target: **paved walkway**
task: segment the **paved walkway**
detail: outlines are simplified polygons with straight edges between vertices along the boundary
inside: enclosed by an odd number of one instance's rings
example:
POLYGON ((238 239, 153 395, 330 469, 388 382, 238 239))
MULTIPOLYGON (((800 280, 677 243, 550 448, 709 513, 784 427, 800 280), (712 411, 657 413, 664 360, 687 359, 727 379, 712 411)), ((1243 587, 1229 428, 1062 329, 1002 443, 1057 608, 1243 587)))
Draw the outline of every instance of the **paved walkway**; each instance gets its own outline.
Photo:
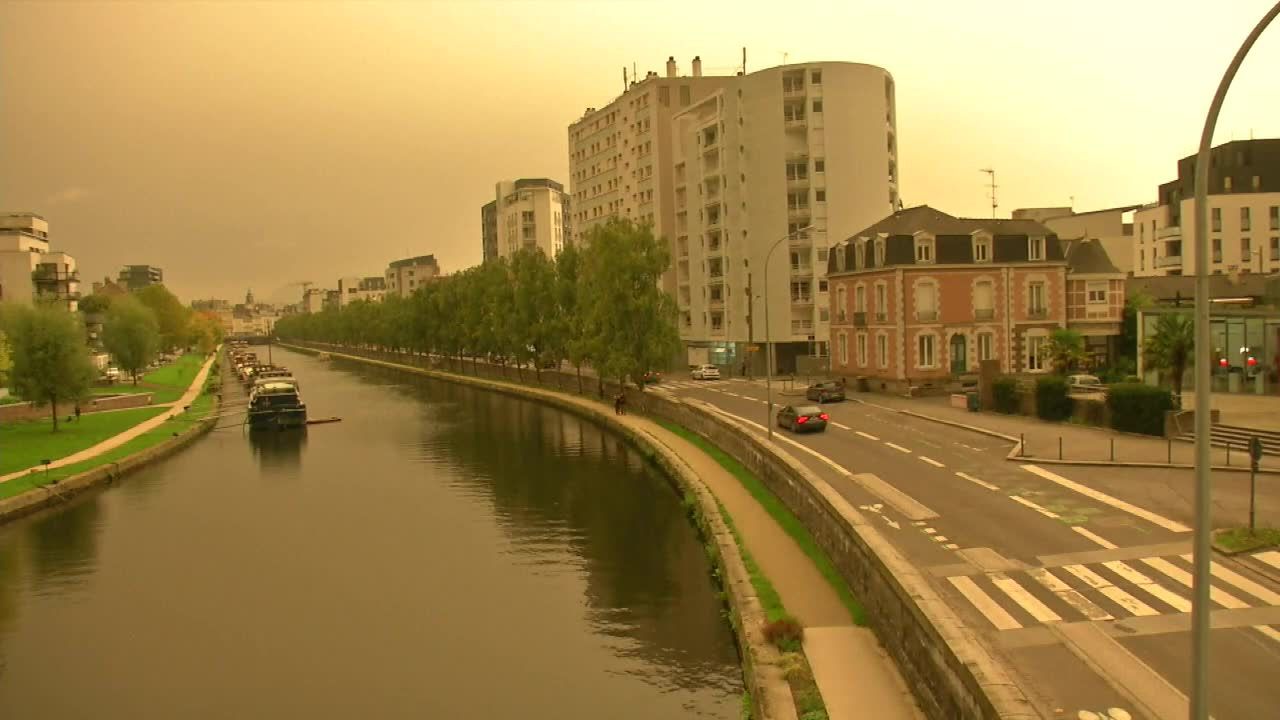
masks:
MULTIPOLYGON (((1220 411, 1220 424, 1265 430, 1280 431, 1280 396, 1242 393, 1215 393, 1210 396, 1210 408, 1220 411)), ((1188 409, 1195 409, 1195 393, 1188 390, 1183 393, 1183 404, 1188 409)))
MULTIPOLYGON (((56 460, 48 466, 50 470, 86 461, 118 447, 159 426, 171 418, 184 412, 184 408, 195 400, 202 391, 211 366, 217 356, 216 350, 206 361, 183 396, 173 403, 152 405, 147 407, 169 408, 168 410, 125 431, 86 449, 56 460)), ((34 470, 43 470, 44 466, 38 465, 0 477, 0 484, 25 475, 34 470)))

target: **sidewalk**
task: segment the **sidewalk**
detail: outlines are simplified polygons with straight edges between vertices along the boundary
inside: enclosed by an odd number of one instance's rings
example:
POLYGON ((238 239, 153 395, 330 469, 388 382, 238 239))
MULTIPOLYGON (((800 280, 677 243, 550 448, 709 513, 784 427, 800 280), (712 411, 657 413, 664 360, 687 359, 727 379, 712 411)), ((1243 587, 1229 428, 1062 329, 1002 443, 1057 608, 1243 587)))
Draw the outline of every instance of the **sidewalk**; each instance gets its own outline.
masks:
MULTIPOLYGON (((192 403, 199 395, 203 388, 211 366, 217 356, 216 350, 205 362, 191 384, 182 396, 173 403, 154 405, 150 407, 169 407, 167 411, 91 447, 59 459, 51 463, 47 468, 54 469, 75 464, 88 460, 120 446, 141 435, 161 425, 171 418, 184 412, 184 407, 192 403)), ((40 465, 14 472, 0 477, 0 483, 24 476, 35 470, 44 470, 45 466, 40 465)))
MULTIPOLYGON (((1239 393, 1213 392, 1210 398, 1210 408, 1220 411, 1220 424, 1263 430, 1280 431, 1280 396, 1239 393)), ((1195 395, 1193 391, 1187 390, 1182 393, 1184 408, 1195 409, 1195 395)))
MULTIPOLYGON (((902 398, 897 396, 872 393, 850 393, 850 399, 872 406, 965 427, 1006 439, 1012 443, 1024 442, 1022 457, 1028 460, 1049 461, 1058 460, 1060 446, 1063 460, 1109 464, 1140 463, 1154 465, 1187 465, 1194 464, 1194 447, 1191 443, 1119 432, 1108 429, 1064 423, 1054 423, 1027 416, 998 414, 993 412, 974 412, 950 406, 949 397, 902 398)), ((1244 450, 1215 447, 1210 450, 1214 467, 1228 466, 1228 454, 1231 467, 1248 468, 1248 456, 1244 450)), ((1264 457, 1261 465, 1265 468, 1280 470, 1280 458, 1264 457)))

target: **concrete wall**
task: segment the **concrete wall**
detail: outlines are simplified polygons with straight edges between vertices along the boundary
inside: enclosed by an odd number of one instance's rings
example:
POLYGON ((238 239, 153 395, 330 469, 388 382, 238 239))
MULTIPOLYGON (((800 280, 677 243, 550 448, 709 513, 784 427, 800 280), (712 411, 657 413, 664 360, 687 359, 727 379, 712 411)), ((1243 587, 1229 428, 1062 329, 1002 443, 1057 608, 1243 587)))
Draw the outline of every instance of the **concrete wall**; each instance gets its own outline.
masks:
MULTIPOLYGON (((91 400, 81 405, 82 413, 87 413, 143 407, 150 405, 152 401, 152 393, 138 393, 91 400)), ((17 403, 0 406, 0 422, 13 422, 46 419, 52 415, 49 406, 38 407, 30 403, 17 403)), ((63 417, 74 414, 74 404, 70 402, 59 402, 59 414, 63 417)))

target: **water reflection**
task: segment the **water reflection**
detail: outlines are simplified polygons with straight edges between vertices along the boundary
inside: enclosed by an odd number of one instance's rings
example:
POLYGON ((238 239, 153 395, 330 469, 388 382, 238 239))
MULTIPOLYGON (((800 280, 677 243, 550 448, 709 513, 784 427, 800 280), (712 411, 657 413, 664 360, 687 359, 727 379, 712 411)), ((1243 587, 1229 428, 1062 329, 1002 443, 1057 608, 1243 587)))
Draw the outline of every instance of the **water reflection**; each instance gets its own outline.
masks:
POLYGON ((86 575, 92 572, 97 558, 102 510, 96 497, 91 496, 74 502, 60 512, 42 514, 33 519, 27 534, 27 546, 36 592, 41 595, 59 594, 81 583, 86 575))
POLYGON ((264 473, 276 470, 288 471, 290 475, 295 475, 300 466, 303 452, 308 440, 308 428, 279 432, 262 432, 246 433, 251 450, 264 473))

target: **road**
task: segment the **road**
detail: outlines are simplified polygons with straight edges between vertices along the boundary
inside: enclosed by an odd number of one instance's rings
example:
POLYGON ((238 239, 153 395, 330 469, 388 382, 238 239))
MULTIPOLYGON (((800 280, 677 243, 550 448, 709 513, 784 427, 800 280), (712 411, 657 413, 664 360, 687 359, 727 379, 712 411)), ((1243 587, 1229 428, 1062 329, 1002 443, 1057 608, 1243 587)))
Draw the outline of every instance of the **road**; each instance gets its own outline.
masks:
MULTIPOLYGON (((831 422, 826 433, 798 435, 779 429, 774 437, 866 513, 880 516, 886 536, 931 578, 958 615, 1024 678, 1024 688, 1046 718, 1185 718, 1189 671, 1191 575, 1190 471, 1178 470, 1035 465, 1006 459, 1013 443, 859 402, 825 404, 831 422)), ((1277 567, 1216 557, 1213 568, 1211 710, 1217 720, 1272 718, 1280 704, 1280 585, 1280 554, 1259 558, 1277 567)), ((738 379, 703 382, 669 378, 658 391, 709 403, 716 411, 752 424, 763 434, 768 412, 763 383, 738 379)), ((805 403, 801 393, 780 394, 775 383, 775 403, 805 403)), ((1240 483, 1237 475, 1221 482, 1240 483)))

